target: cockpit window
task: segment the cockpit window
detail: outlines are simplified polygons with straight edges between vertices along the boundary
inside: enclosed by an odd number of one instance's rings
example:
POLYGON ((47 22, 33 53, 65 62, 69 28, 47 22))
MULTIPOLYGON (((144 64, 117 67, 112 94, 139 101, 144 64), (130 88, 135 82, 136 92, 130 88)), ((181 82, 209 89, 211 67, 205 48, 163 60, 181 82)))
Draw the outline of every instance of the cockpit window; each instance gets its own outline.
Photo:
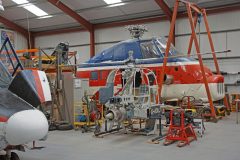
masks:
POLYGON ((143 59, 154 58, 159 58, 160 56, 156 47, 153 41, 146 41, 148 42, 143 42, 140 44, 142 52, 143 58, 143 59))
MULTIPOLYGON (((165 54, 167 45, 167 40, 165 38, 161 37, 161 38, 156 39, 156 44, 158 48, 162 54, 165 54)), ((181 53, 177 51, 175 47, 171 44, 171 46, 169 52, 169 57, 174 56, 178 56, 182 55, 181 53)))

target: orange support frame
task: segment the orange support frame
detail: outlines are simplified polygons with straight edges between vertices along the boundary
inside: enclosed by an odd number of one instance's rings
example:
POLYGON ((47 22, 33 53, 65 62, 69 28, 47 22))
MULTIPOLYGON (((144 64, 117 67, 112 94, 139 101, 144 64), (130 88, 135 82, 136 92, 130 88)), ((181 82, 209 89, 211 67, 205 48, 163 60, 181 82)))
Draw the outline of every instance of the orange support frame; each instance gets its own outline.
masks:
MULTIPOLYGON (((191 50, 194 42, 201 70, 205 87, 207 94, 210 106, 211 112, 211 117, 216 118, 215 108, 214 107, 208 83, 205 73, 202 57, 200 53, 200 48, 196 33, 195 31, 197 23, 198 18, 198 14, 202 14, 204 18, 205 25, 207 33, 208 33, 208 37, 212 53, 216 69, 218 74, 220 74, 220 72, 216 56, 212 38, 211 35, 207 19, 206 10, 200 8, 196 5, 192 3, 182 0, 176 0, 174 7, 174 10, 169 33, 165 56, 164 59, 162 73, 160 77, 159 89, 159 93, 161 94, 164 76, 167 64, 167 61, 170 48, 172 41, 172 37, 174 32, 177 15, 178 11, 179 3, 184 3, 187 9, 187 13, 191 29, 192 34, 191 35, 188 50, 188 56, 190 56, 191 50), (193 19, 192 10, 193 12, 194 10, 195 14, 194 21, 193 19)), ((224 101, 225 102, 227 102, 227 100, 225 96, 224 101)), ((227 104, 227 103, 224 104, 229 108, 227 104)))
MULTIPOLYGON (((217 74, 220 75, 221 75, 221 74, 217 60, 217 59, 214 46, 210 30, 207 18, 206 10, 204 8, 202 11, 205 24, 206 30, 208 34, 209 43, 210 43, 211 50, 213 57, 214 62, 217 74)), ((226 96, 225 94, 224 101, 224 105, 226 106, 228 111, 230 111, 231 110, 229 104, 228 106, 228 101, 226 96)))

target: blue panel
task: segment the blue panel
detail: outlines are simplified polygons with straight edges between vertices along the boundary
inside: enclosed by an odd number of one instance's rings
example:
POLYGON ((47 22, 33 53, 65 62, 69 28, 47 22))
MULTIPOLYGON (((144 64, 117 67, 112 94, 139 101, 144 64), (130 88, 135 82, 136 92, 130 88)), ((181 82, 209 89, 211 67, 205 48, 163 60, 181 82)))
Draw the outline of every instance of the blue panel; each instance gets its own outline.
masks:
MULTIPOLYGON (((146 40, 132 39, 120 42, 111 47, 107 49, 106 49, 95 56, 85 63, 80 65, 79 66, 79 67, 84 68, 89 67, 108 66, 125 65, 124 60, 127 60, 129 57, 129 51, 133 51, 133 57, 136 61, 136 64, 146 64, 163 63, 163 59, 162 55, 164 55, 163 51, 165 51, 166 43, 166 39, 162 38, 157 39, 155 38, 151 40, 146 40), (154 58, 157 56, 148 59, 144 59, 143 56, 140 43, 141 44, 146 43, 146 42, 150 42, 149 44, 154 46, 149 46, 151 49, 151 47, 155 48, 155 52, 159 55, 159 58, 154 58)), ((195 61, 195 59, 186 57, 179 57, 181 56, 173 46, 171 46, 168 62, 184 62, 195 61)))

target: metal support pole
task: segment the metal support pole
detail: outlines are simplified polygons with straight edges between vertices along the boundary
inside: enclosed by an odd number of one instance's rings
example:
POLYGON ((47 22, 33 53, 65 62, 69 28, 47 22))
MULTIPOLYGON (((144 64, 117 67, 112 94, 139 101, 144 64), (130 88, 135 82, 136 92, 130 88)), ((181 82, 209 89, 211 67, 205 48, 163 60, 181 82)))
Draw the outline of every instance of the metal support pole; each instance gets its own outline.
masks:
POLYGON ((164 136, 162 134, 162 127, 161 118, 159 118, 159 137, 160 137, 164 136))
POLYGON ((197 53, 197 54, 199 61, 200 66, 203 77, 203 82, 204 80, 205 87, 207 94, 210 106, 211 112, 211 116, 214 118, 216 118, 216 115, 212 99, 210 91, 207 80, 205 72, 203 63, 201 54, 200 53, 200 49, 197 38, 196 34, 193 20, 192 15, 191 7, 190 4, 186 4, 187 10, 188 15, 191 28, 192 32, 192 34, 195 46, 197 53))
POLYGON ((218 74, 220 75, 221 74, 219 69, 219 65, 218 64, 216 55, 214 46, 211 34, 208 23, 207 18, 206 11, 207 10, 203 9, 203 16, 205 24, 206 30, 207 32, 210 45, 212 54, 213 56, 215 66, 217 73, 218 74))
MULTIPOLYGON (((201 11, 203 12, 203 16, 205 24, 206 30, 207 32, 210 45, 213 58, 217 74, 220 75, 221 75, 220 68, 219 70, 219 65, 217 59, 214 46, 210 30, 207 18, 206 10, 204 9, 201 11)), ((226 95, 225 94, 224 101, 224 105, 226 106, 229 111, 230 111, 230 108, 228 104, 226 95)))
MULTIPOLYGON (((172 20, 170 28, 170 30, 167 43, 164 59, 162 71, 160 75, 159 88, 159 95, 161 96, 162 87, 163 83, 164 76, 167 63, 168 56, 171 45, 172 40, 175 26, 176 19, 177 17, 177 13, 179 5, 179 1, 177 0, 176 0, 175 4, 174 9, 172 20)), ((161 99, 160 97, 159 100, 161 99)))
MULTIPOLYGON (((193 36, 191 35, 189 43, 188 51, 187 55, 188 53, 188 56, 189 58, 191 53, 193 41, 193 36)), ((195 14, 194 23, 194 28, 196 28, 197 24, 198 18, 197 14, 195 14)))

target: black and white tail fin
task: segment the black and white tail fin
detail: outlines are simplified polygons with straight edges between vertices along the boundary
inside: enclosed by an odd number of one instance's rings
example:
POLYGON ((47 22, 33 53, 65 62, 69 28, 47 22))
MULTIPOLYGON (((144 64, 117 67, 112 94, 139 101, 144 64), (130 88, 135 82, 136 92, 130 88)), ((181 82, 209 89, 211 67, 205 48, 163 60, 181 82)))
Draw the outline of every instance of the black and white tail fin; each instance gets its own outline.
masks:
POLYGON ((18 96, 33 106, 36 107, 45 102, 50 101, 51 101, 51 94, 48 80, 46 76, 45 72, 37 70, 24 70, 19 72, 18 72, 11 82, 11 83, 8 88, 10 91, 18 96))

